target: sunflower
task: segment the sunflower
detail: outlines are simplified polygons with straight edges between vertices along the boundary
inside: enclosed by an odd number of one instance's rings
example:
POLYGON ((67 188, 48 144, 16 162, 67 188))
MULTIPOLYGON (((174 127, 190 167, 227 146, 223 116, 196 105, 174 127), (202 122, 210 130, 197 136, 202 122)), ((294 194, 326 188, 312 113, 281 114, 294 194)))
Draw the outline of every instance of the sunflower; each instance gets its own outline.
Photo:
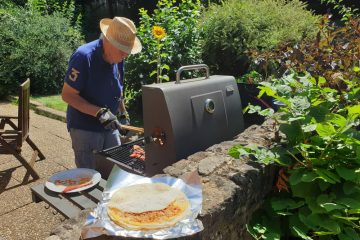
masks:
POLYGON ((163 39, 166 35, 166 32, 164 28, 160 26, 153 26, 152 29, 152 33, 155 38, 159 40, 163 39))

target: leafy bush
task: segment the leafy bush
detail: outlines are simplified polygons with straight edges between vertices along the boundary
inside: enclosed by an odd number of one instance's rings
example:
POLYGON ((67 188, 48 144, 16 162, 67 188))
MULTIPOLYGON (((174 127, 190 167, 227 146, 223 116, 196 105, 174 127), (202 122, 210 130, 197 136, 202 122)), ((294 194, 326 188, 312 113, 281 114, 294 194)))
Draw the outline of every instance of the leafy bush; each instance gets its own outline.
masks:
POLYGON ((360 87, 357 81, 344 80, 347 86, 346 90, 336 90, 322 85, 327 81, 323 78, 316 79, 308 75, 300 77, 292 74, 270 83, 263 83, 260 94, 265 93, 282 102, 283 106, 279 110, 280 114, 273 116, 278 123, 276 127, 281 134, 275 134, 279 137, 270 150, 259 148, 255 146, 235 146, 230 149, 230 155, 237 158, 243 155, 251 155, 264 164, 277 164, 281 168, 276 185, 278 191, 274 191, 266 200, 263 208, 254 215, 248 229, 255 239, 293 239, 292 237, 309 240, 313 239, 326 240, 352 240, 359 239, 360 233, 360 170, 360 133, 357 129, 360 124, 360 87))
POLYGON ((297 42, 306 37, 311 38, 315 36, 317 29, 318 18, 304 8, 307 6, 299 0, 290 1, 282 0, 229 0, 220 5, 212 5, 205 11, 201 20, 201 26, 204 32, 202 48, 202 55, 205 62, 218 72, 237 76, 246 72, 249 64, 249 59, 246 53, 251 49, 256 49, 262 51, 271 49, 281 43, 286 41, 297 42))
POLYGON ((70 21, 65 17, 63 13, 55 12, 51 15, 43 15, 36 11, 30 11, 25 8, 6 8, 0 10, 0 27, 2 30, 0 34, 0 45, 2 46, 0 50, 0 96, 3 97, 14 92, 17 88, 19 83, 23 81, 27 78, 31 78, 31 94, 47 94, 58 93, 62 85, 63 79, 67 66, 68 59, 75 48, 81 44, 82 36, 76 28, 72 27, 70 21))
POLYGON ((140 9, 140 25, 138 28, 138 35, 141 40, 144 49, 138 54, 130 56, 126 64, 126 91, 133 92, 132 97, 136 97, 140 96, 139 90, 142 84, 147 84, 156 82, 156 75, 150 76, 153 71, 157 69, 155 60, 157 59, 158 47, 158 40, 153 35, 151 31, 153 26, 159 26, 165 29, 166 33, 166 37, 161 41, 162 64, 167 65, 169 69, 168 71, 164 70, 163 74, 168 75, 170 80, 175 80, 175 73, 177 69, 183 65, 197 64, 202 62, 200 56, 201 55, 199 43, 199 32, 197 26, 198 19, 200 15, 200 1, 196 0, 183 0, 177 3, 175 0, 159 0, 157 7, 151 15, 144 8, 140 9))
POLYGON ((327 80, 327 84, 335 88, 339 88, 344 87, 342 83, 341 79, 355 79, 358 75, 358 71, 353 71, 354 67, 360 69, 359 59, 360 45, 360 19, 350 19, 344 26, 338 26, 331 22, 326 15, 321 21, 320 28, 315 41, 306 40, 294 45, 290 43, 282 44, 270 51, 261 53, 255 50, 251 54, 258 64, 257 69, 270 75, 275 73, 281 75, 287 70, 292 69, 298 72, 308 72, 316 78, 323 76, 327 80), (272 65, 276 72, 268 68, 272 65))

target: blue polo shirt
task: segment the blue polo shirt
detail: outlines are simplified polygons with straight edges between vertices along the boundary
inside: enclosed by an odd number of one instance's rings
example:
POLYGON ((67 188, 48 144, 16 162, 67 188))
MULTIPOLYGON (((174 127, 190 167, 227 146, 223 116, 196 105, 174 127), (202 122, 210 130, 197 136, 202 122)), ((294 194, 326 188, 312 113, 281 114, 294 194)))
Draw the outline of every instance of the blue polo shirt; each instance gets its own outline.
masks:
MULTIPOLYGON (((119 102, 123 86, 124 66, 124 62, 117 64, 110 64, 105 61, 103 57, 103 43, 101 39, 98 39, 79 47, 72 55, 69 62, 69 66, 65 78, 65 82, 74 89, 78 90, 81 97, 82 97, 90 103, 100 107, 108 107, 114 115, 118 112, 119 102)), ((68 129, 72 128, 100 132, 105 130, 96 117, 83 113, 68 105, 67 112, 67 125, 68 129)))

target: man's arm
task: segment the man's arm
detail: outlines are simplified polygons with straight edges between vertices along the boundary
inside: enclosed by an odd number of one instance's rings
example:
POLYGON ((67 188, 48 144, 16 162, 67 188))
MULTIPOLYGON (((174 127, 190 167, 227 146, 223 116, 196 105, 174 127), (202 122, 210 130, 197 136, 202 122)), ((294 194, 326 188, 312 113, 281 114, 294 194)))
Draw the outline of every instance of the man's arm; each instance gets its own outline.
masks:
POLYGON ((79 91, 73 88, 65 82, 62 91, 61 95, 63 100, 71 106, 79 111, 92 116, 96 117, 96 116, 98 112, 101 108, 98 106, 91 104, 79 95, 79 91))

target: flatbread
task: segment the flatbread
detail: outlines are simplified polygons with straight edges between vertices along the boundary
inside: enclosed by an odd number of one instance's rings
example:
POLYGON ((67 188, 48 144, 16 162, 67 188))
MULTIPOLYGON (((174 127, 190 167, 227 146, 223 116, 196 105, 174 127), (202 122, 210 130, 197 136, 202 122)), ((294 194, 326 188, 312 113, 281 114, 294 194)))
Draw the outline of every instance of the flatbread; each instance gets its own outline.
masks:
POLYGON ((162 183, 144 183, 125 187, 117 190, 111 198, 108 204, 107 211, 110 218, 113 222, 124 228, 132 230, 137 230, 141 229, 145 230, 158 229, 172 226, 189 215, 190 211, 190 204, 185 194, 179 190, 162 183))

